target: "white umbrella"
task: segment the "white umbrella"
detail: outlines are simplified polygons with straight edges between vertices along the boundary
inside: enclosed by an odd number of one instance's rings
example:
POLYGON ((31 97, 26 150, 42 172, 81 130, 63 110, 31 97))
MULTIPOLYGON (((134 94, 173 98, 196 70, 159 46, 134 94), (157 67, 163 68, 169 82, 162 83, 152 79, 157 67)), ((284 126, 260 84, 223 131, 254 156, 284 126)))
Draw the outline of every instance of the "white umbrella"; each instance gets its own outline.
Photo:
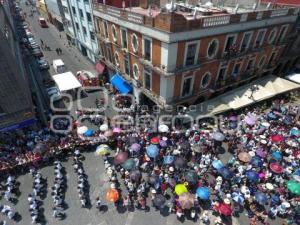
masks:
POLYGON ((87 128, 89 127, 83 126, 77 128, 77 133, 79 134, 83 134, 89 129, 87 128))
POLYGON ((270 126, 270 123, 266 122, 262 122, 261 125, 267 128, 270 126))
POLYGON ((165 124, 161 124, 161 126, 160 124, 158 128, 159 132, 169 132, 169 127, 166 125, 165 124))
POLYGON ((104 132, 108 130, 108 125, 106 124, 102 124, 100 127, 100 131, 103 131, 104 132))

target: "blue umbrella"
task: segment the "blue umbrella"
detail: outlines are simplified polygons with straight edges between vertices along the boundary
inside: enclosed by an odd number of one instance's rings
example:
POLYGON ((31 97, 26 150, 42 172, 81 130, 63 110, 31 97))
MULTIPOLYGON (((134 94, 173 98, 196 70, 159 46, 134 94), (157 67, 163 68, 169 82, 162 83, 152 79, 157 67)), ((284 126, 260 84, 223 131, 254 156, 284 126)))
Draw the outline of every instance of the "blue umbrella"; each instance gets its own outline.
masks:
POLYGON ((268 201, 268 199, 266 195, 260 192, 256 192, 255 195, 255 199, 259 204, 263 205, 267 203, 268 201))
POLYGON ((271 119, 276 119, 277 117, 274 113, 270 112, 269 114, 268 112, 268 118, 271 119))
POLYGON ((236 202, 240 204, 244 202, 245 199, 242 193, 238 192, 233 192, 232 195, 232 199, 236 202))
POLYGON ((154 158, 158 156, 159 152, 159 150, 157 146, 152 144, 148 146, 146 150, 148 156, 152 158, 154 158))
POLYGON ((91 129, 89 129, 82 135, 89 137, 93 135, 94 133, 95 132, 91 129))
POLYGON ((231 172, 228 168, 224 167, 218 170, 218 171, 224 179, 231 179, 233 176, 232 172, 231 172))
POLYGON ((172 164, 174 160, 174 156, 168 155, 169 156, 165 156, 164 159, 164 164, 172 164))
POLYGON ((219 160, 214 160, 212 163, 213 168, 217 169, 218 170, 224 167, 223 163, 219 160))
POLYGON ((282 159, 282 155, 281 152, 277 151, 276 151, 272 153, 272 156, 275 160, 280 161, 282 159))
POLYGON ((210 193, 209 188, 205 187, 198 187, 196 191, 196 193, 197 197, 203 200, 208 200, 210 196, 210 193))
POLYGON ((253 158, 252 156, 251 163, 254 167, 262 167, 263 166, 263 162, 260 157, 256 156, 254 156, 253 158))
POLYGON ((290 131, 290 135, 298 137, 299 135, 299 130, 295 128, 292 128, 290 131))
POLYGON ((247 178, 251 181, 255 182, 259 180, 259 174, 256 172, 252 170, 248 171, 246 173, 247 178))
POLYGON ((229 126, 232 130, 233 129, 237 128, 237 122, 235 121, 231 121, 229 122, 229 126))

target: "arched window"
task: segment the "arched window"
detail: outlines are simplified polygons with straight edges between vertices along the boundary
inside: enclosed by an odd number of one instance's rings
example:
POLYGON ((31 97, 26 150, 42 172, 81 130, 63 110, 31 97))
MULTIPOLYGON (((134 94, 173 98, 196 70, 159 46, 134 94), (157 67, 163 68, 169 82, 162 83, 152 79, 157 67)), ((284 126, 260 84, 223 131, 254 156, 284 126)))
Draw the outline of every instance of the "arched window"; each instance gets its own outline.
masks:
POLYGON ((214 58, 217 53, 219 44, 217 39, 215 39, 211 41, 208 46, 207 51, 207 57, 210 59, 214 58))
POLYGON ((117 33, 115 25, 113 23, 112 28, 112 33, 113 41, 116 42, 117 42, 117 33))
POLYGON ((211 79, 211 74, 208 72, 207 71, 203 77, 202 76, 201 83, 201 88, 205 88, 208 87, 209 84, 211 79))
POLYGON ((132 34, 132 47, 134 52, 137 53, 138 51, 138 38, 136 34, 132 34))
POLYGON ((137 64, 134 64, 133 67, 133 75, 136 80, 140 79, 139 78, 139 68, 137 64))

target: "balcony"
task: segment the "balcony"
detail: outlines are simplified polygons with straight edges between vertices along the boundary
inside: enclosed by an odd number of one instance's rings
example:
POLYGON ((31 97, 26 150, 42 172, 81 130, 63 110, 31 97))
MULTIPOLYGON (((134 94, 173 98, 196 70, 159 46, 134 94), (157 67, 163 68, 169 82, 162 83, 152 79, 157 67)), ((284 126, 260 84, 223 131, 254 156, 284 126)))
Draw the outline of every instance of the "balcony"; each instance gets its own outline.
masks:
POLYGON ((240 51, 236 50, 231 50, 224 52, 224 53, 221 57, 220 59, 223 60, 227 60, 241 57, 246 55, 249 54, 257 52, 263 51, 263 46, 258 46, 254 48, 244 48, 242 47, 240 51))

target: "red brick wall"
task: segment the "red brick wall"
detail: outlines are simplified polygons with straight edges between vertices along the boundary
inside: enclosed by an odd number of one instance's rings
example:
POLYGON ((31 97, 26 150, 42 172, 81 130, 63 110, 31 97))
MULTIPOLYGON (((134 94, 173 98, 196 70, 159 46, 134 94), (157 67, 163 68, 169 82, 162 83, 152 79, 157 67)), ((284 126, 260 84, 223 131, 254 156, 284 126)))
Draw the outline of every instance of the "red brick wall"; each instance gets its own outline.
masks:
POLYGON ((152 64, 155 66, 160 66, 161 62, 161 41, 155 40, 157 39, 152 39, 152 64))
POLYGON ((154 71, 152 71, 152 91, 158 95, 160 95, 160 75, 158 74, 154 71))

